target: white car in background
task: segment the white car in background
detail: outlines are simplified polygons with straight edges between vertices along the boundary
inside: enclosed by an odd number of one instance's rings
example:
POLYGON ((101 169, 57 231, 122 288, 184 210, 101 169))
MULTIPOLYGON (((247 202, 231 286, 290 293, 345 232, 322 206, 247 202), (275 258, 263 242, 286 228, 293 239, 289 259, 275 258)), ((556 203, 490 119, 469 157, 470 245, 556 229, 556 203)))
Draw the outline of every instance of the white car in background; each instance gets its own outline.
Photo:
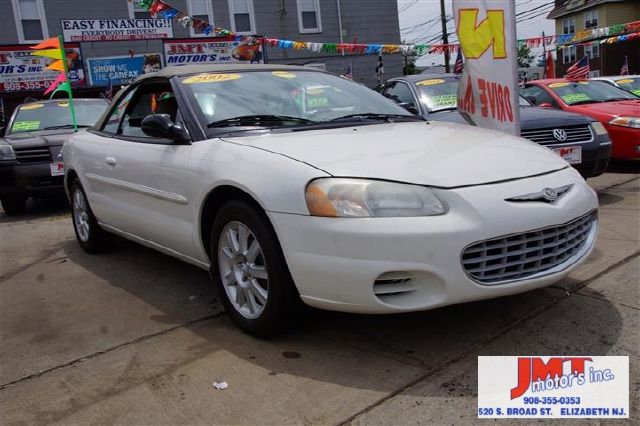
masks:
POLYGON ((582 262, 593 247, 597 231, 597 196, 577 172, 553 152, 529 141, 490 130, 417 118, 371 89, 324 72, 298 67, 255 65, 169 67, 143 77, 117 95, 105 116, 91 129, 72 136, 64 148, 67 190, 72 203, 74 228, 80 245, 90 253, 102 250, 113 233, 211 271, 229 315, 240 328, 255 335, 266 336, 283 331, 300 301, 317 308, 358 313, 395 313, 430 309, 446 305, 519 293, 556 283, 582 262))
POLYGON ((620 75, 616 76, 607 76, 590 78, 593 80, 598 80, 605 81, 615 86, 623 89, 635 94, 635 95, 640 96, 640 75, 620 75))

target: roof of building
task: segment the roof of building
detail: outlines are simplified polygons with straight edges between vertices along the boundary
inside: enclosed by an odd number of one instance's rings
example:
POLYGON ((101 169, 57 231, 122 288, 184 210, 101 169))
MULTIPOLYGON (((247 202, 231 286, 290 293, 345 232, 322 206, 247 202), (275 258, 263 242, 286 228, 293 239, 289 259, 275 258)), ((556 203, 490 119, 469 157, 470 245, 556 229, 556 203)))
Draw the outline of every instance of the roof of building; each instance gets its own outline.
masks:
POLYGON ((147 79, 157 77, 163 77, 168 78, 176 76, 181 76, 202 73, 239 72, 246 71, 274 71, 279 70, 296 71, 315 71, 322 72, 317 69, 308 67, 284 65, 276 64, 272 65, 262 64, 211 64, 209 65, 198 65, 168 66, 156 72, 142 75, 139 79, 147 79))
POLYGON ((626 0, 565 0, 562 6, 554 8, 547 16, 547 19, 556 19, 568 15, 605 3, 622 2, 626 0))

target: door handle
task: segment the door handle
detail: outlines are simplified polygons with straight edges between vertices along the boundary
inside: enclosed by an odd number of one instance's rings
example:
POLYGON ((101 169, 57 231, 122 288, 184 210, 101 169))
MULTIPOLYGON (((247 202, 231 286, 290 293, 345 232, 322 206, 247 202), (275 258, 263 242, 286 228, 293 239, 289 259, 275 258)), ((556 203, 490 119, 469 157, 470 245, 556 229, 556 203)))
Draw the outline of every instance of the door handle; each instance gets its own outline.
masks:
POLYGON ((107 165, 114 166, 116 165, 116 158, 112 157, 106 157, 105 160, 105 162, 107 165))

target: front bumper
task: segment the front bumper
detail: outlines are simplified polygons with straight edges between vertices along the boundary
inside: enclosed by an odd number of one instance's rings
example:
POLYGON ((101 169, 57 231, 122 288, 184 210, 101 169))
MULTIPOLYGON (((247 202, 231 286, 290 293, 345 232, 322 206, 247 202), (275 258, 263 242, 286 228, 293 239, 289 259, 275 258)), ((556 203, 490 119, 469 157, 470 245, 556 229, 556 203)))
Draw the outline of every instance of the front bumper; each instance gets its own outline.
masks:
POLYGON ((613 147, 611 155, 612 159, 621 160, 640 159, 640 129, 626 127, 615 125, 605 124, 605 126, 613 143, 613 147))
POLYGON ((312 306, 325 309, 361 313, 387 313, 425 310, 447 305, 514 294, 550 285, 563 278, 584 259, 594 246, 595 234, 590 240, 578 259, 574 259, 562 268, 537 277, 496 285, 483 285, 469 278, 461 265, 461 252, 470 244, 492 238, 566 223, 597 209, 597 196, 574 169, 568 168, 558 172, 542 176, 497 184, 438 191, 451 207, 449 213, 439 216, 416 218, 323 218, 270 212, 269 216, 279 237, 291 273, 303 301, 312 306), (541 202, 513 203, 504 199, 542 190, 547 187, 555 188, 570 183, 574 185, 572 189, 553 204, 541 202), (373 291, 375 281, 411 275, 415 291, 381 296, 373 291))
POLYGON ((0 162, 0 197, 19 197, 42 196, 63 192, 64 188, 63 183, 63 176, 51 176, 50 163, 19 164, 15 162, 0 162))

